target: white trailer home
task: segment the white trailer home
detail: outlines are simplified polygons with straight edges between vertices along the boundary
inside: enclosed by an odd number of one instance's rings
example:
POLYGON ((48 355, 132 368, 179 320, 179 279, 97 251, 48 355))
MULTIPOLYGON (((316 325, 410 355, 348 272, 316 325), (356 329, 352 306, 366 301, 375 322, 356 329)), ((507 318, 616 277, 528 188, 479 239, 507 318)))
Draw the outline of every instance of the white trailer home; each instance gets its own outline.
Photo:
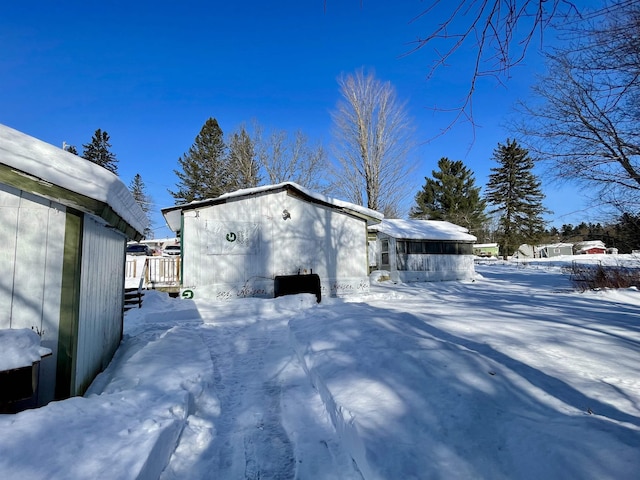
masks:
POLYGON ((30 401, 37 405, 83 393, 97 374, 108 364, 121 339, 123 322, 125 246, 128 239, 140 239, 145 225, 145 216, 127 188, 117 176, 99 166, 63 150, 0 124, 0 272, 0 329, 32 329, 40 334, 42 346, 51 350, 52 355, 43 359, 39 366, 39 387, 30 401))
POLYGON ((318 279, 321 295, 338 296, 368 291, 367 227, 382 220, 382 214, 369 209, 314 193, 294 183, 285 183, 241 190, 210 199, 161 209, 169 227, 180 236, 182 261, 181 295, 186 298, 201 297, 224 299, 255 296, 262 297, 278 296, 278 282, 288 280, 303 287, 312 273, 318 279))
POLYGON ((472 279, 475 273, 473 247, 477 237, 469 234, 467 229, 446 221, 385 219, 381 223, 368 227, 375 245, 375 264, 372 268, 389 272, 390 279, 395 282, 413 282, 459 280, 472 279))

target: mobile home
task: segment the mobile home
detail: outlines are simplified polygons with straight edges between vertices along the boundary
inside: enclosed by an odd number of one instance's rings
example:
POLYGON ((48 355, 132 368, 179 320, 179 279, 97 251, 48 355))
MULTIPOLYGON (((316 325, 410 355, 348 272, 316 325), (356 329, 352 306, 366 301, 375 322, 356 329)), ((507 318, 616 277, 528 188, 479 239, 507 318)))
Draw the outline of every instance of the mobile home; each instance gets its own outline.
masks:
POLYGON ((376 269, 388 271, 391 280, 397 282, 412 282, 458 280, 471 279, 475 275, 473 248, 476 238, 463 227, 445 221, 386 219, 380 223, 369 227, 369 231, 375 234, 376 252, 376 269))
POLYGON ((296 275, 293 281, 303 284, 310 280, 303 275, 315 275, 322 295, 338 296, 368 292, 367 226, 380 222, 383 215, 375 211, 313 192, 291 182, 279 184, 240 190, 214 198, 161 209, 167 224, 180 238, 182 263, 181 294, 185 298, 206 297, 222 299, 245 297, 272 297, 277 295, 276 287, 280 279, 296 275))

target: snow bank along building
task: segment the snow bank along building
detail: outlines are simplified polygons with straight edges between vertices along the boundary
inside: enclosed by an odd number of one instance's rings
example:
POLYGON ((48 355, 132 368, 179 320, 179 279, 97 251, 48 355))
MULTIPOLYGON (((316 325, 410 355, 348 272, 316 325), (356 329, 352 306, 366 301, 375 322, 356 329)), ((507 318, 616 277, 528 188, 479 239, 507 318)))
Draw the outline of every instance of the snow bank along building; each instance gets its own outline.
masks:
POLYGON ((319 290, 318 296, 338 296, 369 291, 367 227, 382 220, 382 214, 369 209, 312 192, 294 183, 286 183, 240 190, 214 198, 162 209, 167 225, 180 236, 182 261, 181 295, 184 299, 201 297, 223 299, 243 297, 274 297, 280 294, 319 290))
POLYGON ((473 246, 477 238, 469 234, 466 228, 445 221, 385 219, 380 223, 369 227, 373 252, 372 269, 388 271, 393 282, 403 282, 463 280, 473 278, 475 272, 474 264, 473 246))
MULTIPOLYGON (((97 374, 108 364, 122 338, 125 246, 128 239, 140 240, 147 219, 123 182, 109 171, 84 159, 0 124, 0 235, 2 250, 0 285, 0 329, 31 329, 39 334, 42 347, 51 350, 51 355, 25 368, 39 371, 38 387, 29 401, 33 406, 83 393, 97 374)), ((1 378, 8 382, 15 382, 9 376, 20 372, 4 372, 1 378)))

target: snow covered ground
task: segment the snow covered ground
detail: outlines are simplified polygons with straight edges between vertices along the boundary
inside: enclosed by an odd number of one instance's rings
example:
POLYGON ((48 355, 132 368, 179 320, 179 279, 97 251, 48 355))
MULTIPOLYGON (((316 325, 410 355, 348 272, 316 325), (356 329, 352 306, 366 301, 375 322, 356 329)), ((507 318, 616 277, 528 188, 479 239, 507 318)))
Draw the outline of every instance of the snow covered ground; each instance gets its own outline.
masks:
POLYGON ((0 415, 0 479, 200 479, 408 479, 441 478, 510 479, 637 479, 640 468, 640 291, 633 289, 576 293, 556 262, 478 265, 476 281, 397 285, 376 282, 368 296, 348 299, 325 298, 319 305, 311 294, 269 299, 244 299, 219 303, 172 299, 157 292, 149 292, 142 308, 126 313, 125 337, 110 367, 98 377, 85 397, 71 399, 15 415, 0 415))

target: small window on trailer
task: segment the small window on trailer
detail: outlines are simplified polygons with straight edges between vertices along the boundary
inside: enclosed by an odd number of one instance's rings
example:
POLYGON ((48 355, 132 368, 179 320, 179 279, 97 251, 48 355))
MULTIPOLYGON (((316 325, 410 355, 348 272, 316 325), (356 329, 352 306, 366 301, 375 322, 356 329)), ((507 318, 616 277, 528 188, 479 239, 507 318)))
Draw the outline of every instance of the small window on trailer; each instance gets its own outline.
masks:
POLYGON ((381 264, 384 266, 389 266, 389 240, 385 238, 381 240, 381 264))

